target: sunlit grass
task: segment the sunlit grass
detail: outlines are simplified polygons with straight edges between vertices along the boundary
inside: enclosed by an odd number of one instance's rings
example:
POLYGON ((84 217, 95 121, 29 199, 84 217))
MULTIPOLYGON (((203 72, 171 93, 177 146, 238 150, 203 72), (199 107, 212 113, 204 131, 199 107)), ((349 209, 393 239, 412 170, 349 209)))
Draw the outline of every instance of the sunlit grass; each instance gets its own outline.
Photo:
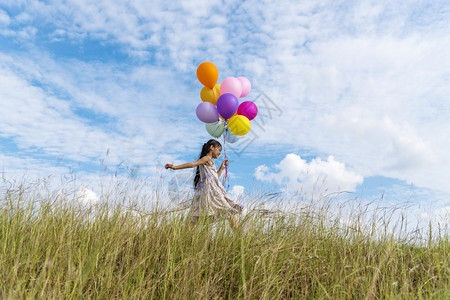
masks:
MULTIPOLYGON (((431 225, 426 235, 417 237, 413 240, 397 236, 382 228, 386 223, 378 220, 367 223, 342 221, 336 212, 331 220, 327 205, 307 208, 296 214, 265 214, 253 212, 239 218, 242 230, 234 233, 226 221, 192 226, 182 213, 164 215, 156 208, 144 214, 112 204, 112 198, 92 208, 80 207, 73 197, 50 192, 42 193, 30 185, 8 186, 3 189, 0 207, 0 298, 91 298, 110 299, 135 298, 150 299, 322 299, 349 299, 423 298, 448 299, 450 295, 450 244, 447 230, 436 231, 431 225)), ((104 194, 103 200, 119 193, 104 194)), ((121 195, 131 197, 129 192, 121 195)))

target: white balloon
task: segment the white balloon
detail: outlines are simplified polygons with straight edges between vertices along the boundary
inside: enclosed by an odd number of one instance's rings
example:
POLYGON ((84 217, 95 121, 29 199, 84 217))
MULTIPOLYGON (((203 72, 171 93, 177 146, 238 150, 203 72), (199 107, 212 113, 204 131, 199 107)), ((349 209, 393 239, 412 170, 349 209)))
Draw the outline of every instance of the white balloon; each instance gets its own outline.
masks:
POLYGON ((236 143, 234 142, 238 141, 239 138, 240 137, 234 134, 227 128, 226 129, 225 138, 226 142, 232 143, 236 143))

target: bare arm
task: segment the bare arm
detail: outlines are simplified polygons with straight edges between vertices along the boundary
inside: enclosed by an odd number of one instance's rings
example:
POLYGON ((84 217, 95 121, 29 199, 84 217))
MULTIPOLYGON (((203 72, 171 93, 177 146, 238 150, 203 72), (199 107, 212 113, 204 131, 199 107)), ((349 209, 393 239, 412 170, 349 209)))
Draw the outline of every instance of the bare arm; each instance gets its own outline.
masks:
POLYGON ((222 165, 217 172, 218 177, 220 178, 222 172, 224 168, 223 167, 222 165))
POLYGON ((166 164, 165 167, 166 169, 170 168, 174 170, 189 168, 193 168, 208 161, 210 158, 207 156, 205 156, 200 159, 194 162, 187 163, 179 165, 178 166, 170 164, 166 164))
POLYGON ((228 165, 228 160, 224 160, 221 165, 218 171, 217 170, 218 177, 220 177, 222 172, 226 165, 227 167, 228 165))

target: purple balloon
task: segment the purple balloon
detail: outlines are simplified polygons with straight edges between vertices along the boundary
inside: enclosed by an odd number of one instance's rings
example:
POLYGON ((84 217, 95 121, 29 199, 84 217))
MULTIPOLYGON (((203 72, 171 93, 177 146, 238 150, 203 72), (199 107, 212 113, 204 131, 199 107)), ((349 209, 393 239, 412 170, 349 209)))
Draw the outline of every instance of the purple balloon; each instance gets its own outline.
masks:
POLYGON ((202 102, 197 106, 196 113, 197 117, 203 122, 208 123, 213 123, 219 120, 218 110, 217 109, 215 105, 209 102, 202 102))
POLYGON ((250 120, 254 119, 256 117, 258 109, 257 108, 256 104, 255 104, 251 101, 243 101, 239 106, 237 111, 238 115, 242 115, 246 117, 250 120))
POLYGON ((238 108, 239 104, 237 97, 230 93, 225 93, 218 98, 217 105, 217 109, 220 115, 226 120, 232 117, 236 112, 238 108))

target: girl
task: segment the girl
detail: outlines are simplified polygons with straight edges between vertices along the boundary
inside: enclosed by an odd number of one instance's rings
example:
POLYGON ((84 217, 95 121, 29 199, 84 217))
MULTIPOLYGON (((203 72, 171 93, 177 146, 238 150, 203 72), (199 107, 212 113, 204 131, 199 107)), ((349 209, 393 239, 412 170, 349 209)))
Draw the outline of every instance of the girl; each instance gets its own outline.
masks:
POLYGON ((226 191, 222 184, 220 183, 219 178, 225 166, 228 166, 228 160, 223 161, 218 171, 216 169, 212 159, 218 158, 222 149, 221 144, 213 138, 203 145, 198 161, 182 164, 177 166, 170 164, 166 164, 165 168, 175 170, 196 167, 196 175, 194 179, 194 185, 195 191, 189 213, 192 215, 192 222, 197 223, 199 217, 211 217, 214 221, 224 216, 229 218, 230 225, 235 232, 238 228, 237 220, 234 215, 241 212, 244 207, 236 203, 227 196, 226 191))

